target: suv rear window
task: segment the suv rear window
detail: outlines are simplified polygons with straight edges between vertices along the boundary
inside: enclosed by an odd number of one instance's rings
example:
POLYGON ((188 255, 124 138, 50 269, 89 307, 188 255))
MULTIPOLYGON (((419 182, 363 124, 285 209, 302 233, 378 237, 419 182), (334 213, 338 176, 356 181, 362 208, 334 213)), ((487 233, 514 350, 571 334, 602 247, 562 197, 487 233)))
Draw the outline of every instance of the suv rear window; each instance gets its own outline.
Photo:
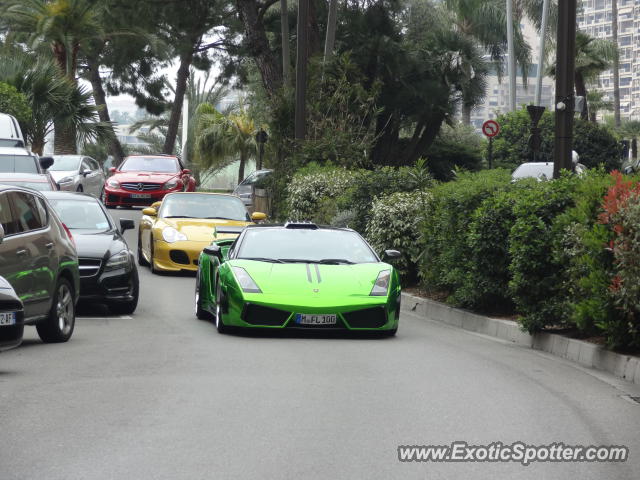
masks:
POLYGON ((0 154, 0 172, 7 173, 39 173, 36 158, 30 155, 0 154))

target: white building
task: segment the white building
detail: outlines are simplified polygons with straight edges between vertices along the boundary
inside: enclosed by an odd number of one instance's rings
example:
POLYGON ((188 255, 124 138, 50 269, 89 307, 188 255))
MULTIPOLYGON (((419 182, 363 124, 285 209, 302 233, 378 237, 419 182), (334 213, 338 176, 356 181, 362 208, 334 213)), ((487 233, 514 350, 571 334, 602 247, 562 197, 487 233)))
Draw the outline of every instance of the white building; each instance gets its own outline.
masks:
MULTIPOLYGON (((640 119, 640 0, 618 0, 618 43, 620 54, 620 91, 621 117, 631 119, 640 119)), ((612 33, 612 19, 611 0, 582 0, 578 13, 578 26, 580 30, 594 37, 611 39, 612 33)), ((600 75, 598 88, 604 91, 611 101, 613 97, 613 75, 610 70, 600 75)))

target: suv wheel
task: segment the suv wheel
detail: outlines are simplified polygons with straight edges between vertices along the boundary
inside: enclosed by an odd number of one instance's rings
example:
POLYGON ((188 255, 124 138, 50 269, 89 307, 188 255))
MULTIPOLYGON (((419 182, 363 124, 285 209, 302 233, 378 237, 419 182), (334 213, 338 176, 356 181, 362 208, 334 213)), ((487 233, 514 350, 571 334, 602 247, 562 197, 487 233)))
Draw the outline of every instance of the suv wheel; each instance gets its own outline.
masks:
POLYGON ((51 309, 47 318, 36 325, 38 334, 43 342, 48 343, 55 343, 66 342, 71 338, 75 324, 75 307, 73 291, 70 283, 64 278, 59 278, 53 298, 51 309))

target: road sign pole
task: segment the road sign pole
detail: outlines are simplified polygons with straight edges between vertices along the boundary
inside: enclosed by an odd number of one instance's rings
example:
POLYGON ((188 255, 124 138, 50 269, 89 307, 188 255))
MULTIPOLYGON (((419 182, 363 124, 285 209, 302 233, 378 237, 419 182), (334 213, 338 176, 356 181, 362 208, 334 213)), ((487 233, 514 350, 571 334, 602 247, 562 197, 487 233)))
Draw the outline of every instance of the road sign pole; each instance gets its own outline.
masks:
POLYGON ((489 139, 488 152, 488 161, 489 169, 492 169, 492 149, 493 137, 490 137, 489 139))

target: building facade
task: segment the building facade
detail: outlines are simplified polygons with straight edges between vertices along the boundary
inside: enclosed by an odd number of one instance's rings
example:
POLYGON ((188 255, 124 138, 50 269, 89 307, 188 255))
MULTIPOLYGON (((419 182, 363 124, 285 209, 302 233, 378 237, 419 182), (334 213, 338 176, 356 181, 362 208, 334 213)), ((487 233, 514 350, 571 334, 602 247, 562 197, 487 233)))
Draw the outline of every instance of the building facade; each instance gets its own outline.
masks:
MULTIPOLYGON (((618 42, 620 57, 620 90, 621 118, 640 120, 640 0, 617 0, 618 8, 618 42)), ((594 37, 612 39, 612 15, 611 0, 582 0, 578 13, 578 29, 594 37)), ((611 71, 607 71, 600 75, 598 82, 598 89, 604 91, 609 100, 613 100, 613 75, 611 71)))

